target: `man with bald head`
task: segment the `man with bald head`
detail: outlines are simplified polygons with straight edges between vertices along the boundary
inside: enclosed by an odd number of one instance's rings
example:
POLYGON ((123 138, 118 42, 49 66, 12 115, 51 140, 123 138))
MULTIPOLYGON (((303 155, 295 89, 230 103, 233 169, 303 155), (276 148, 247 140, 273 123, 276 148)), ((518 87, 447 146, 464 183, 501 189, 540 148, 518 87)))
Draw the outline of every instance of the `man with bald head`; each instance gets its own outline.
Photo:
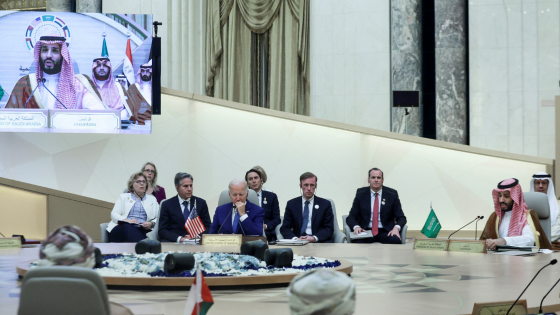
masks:
POLYGON ((522 189, 517 179, 513 178, 504 180, 499 183, 497 188, 492 191, 495 210, 489 217, 486 225, 480 240, 485 240, 489 250, 495 250, 497 245, 526 246, 536 246, 540 248, 550 249, 551 245, 542 228, 538 217, 536 213, 528 208, 524 200, 522 189))
POLYGON ((229 196, 232 202, 217 207, 210 228, 209 234, 233 234, 254 235, 263 236, 263 226, 264 210, 260 207, 247 200, 249 189, 245 180, 235 179, 229 183, 229 196))

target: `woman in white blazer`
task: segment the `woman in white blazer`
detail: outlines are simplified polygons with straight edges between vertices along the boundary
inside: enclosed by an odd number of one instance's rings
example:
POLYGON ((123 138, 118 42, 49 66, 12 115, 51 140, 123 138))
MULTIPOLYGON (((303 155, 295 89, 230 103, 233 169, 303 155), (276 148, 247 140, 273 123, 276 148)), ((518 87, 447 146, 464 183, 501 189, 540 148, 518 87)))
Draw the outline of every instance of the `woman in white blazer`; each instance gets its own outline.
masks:
POLYGON ((158 216, 159 207, 156 198, 150 194, 146 194, 147 184, 147 178, 141 171, 132 175, 128 182, 128 189, 131 193, 125 193, 121 194, 115 204, 111 214, 111 221, 108 225, 107 230, 109 233, 109 242, 137 242, 146 238, 146 234, 154 227, 158 216))

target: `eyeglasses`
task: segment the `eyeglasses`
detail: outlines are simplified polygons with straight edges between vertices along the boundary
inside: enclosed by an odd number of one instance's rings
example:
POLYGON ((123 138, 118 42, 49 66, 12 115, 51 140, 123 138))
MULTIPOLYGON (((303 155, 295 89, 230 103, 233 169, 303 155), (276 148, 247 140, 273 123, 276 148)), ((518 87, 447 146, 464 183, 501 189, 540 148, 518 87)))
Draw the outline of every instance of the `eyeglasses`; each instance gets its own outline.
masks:
POLYGON ((146 172, 155 174, 155 170, 152 170, 146 169, 142 172, 146 172))
POLYGON ((142 180, 138 180, 134 182, 137 184, 142 185, 146 184, 146 181, 142 180))

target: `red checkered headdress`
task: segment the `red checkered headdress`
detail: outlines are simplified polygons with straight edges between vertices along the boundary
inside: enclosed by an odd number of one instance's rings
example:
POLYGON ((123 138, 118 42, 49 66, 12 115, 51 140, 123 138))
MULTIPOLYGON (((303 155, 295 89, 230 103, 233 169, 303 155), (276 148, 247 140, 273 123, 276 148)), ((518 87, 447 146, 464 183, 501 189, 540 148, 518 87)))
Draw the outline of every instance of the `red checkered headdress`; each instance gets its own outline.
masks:
POLYGON ((512 215, 509 223, 508 236, 521 236, 524 226, 528 224, 526 216, 528 208, 524 200, 522 189, 517 179, 513 178, 504 180, 498 184, 498 187, 492 191, 492 193, 496 214, 499 218, 501 223, 505 211, 502 210, 500 205, 498 192, 509 191, 513 202, 512 215))
POLYGON ((119 98, 120 96, 116 86, 116 82, 113 76, 112 66, 109 58, 104 57, 100 57, 93 60, 92 71, 92 79, 99 88, 99 82, 95 75, 95 68, 103 64, 109 68, 108 77, 107 81, 105 83, 104 88, 99 90, 103 101, 104 100, 109 106, 109 100, 113 100, 119 98))
MULTIPOLYGON (((38 81, 43 78, 40 62, 40 55, 42 44, 58 44, 63 58, 58 85, 56 93, 57 98, 65 105, 67 109, 72 109, 76 107, 76 92, 74 84, 74 72, 68 48, 65 43, 66 39, 65 37, 61 37, 55 34, 48 36, 42 36, 39 41, 36 42, 34 49, 35 71, 38 81)), ((61 109, 65 109, 60 102, 56 101, 56 108, 61 109)))

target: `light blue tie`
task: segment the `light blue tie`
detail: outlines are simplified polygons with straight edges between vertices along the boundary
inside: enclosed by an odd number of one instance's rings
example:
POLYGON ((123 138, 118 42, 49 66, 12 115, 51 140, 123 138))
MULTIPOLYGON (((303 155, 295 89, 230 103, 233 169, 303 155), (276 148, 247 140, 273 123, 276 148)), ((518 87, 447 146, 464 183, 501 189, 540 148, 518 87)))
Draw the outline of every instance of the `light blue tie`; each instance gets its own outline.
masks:
POLYGON ((235 235, 237 231, 240 218, 240 216, 238 212, 236 211, 233 222, 233 232, 235 235))
POLYGON ((305 234, 308 224, 309 216, 309 203, 311 203, 307 200, 306 199, 303 214, 303 218, 302 223, 300 236, 306 235, 305 234))

